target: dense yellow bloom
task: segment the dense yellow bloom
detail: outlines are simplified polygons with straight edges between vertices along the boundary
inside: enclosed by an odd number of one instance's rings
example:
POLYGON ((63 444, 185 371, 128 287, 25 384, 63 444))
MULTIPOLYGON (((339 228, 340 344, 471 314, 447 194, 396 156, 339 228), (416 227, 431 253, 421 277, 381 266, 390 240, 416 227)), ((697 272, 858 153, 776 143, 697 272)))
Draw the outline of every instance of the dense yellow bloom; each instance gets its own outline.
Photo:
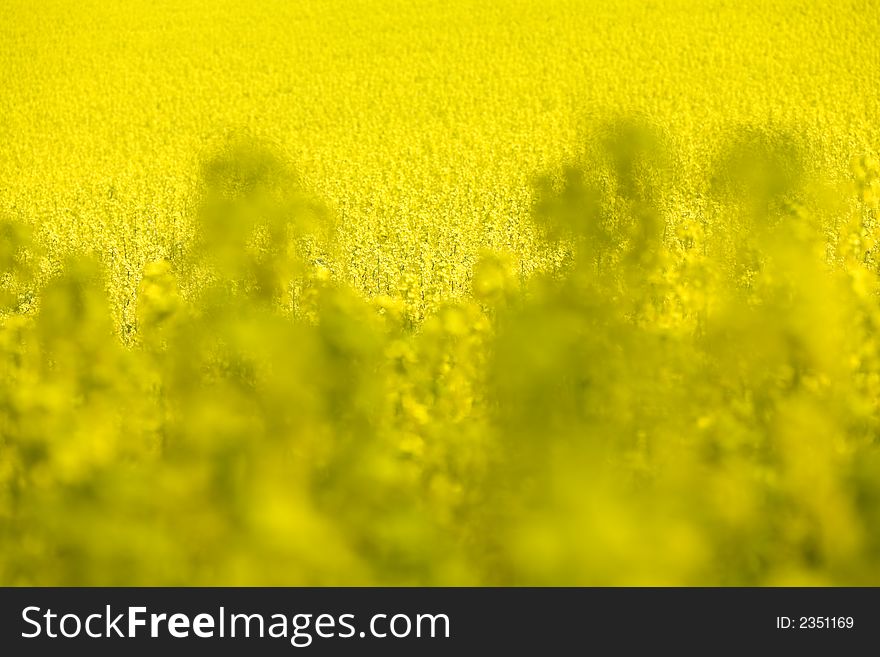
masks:
POLYGON ((880 584, 880 223, 880 97, 876 93, 878 13, 862 1, 589 3, 574 0, 432 1, 114 3, 56 0, 39 8, 9 0, 0 21, 0 453, 0 584, 880 584))

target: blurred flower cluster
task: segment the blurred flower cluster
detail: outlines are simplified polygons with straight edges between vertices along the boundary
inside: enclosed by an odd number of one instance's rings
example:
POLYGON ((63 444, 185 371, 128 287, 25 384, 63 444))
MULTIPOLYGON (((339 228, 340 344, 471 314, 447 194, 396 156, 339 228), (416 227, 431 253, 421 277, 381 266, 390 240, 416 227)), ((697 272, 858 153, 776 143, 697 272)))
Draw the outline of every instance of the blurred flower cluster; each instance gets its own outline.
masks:
POLYGON ((133 300, 136 326, 119 328, 106 292, 104 263, 86 253, 72 254, 48 277, 40 243, 15 221, 0 223, 0 359, 0 582, 13 585, 646 584, 880 584, 880 361, 875 160, 856 159, 852 184, 832 184, 810 170, 807 144, 768 129, 741 130, 722 140, 699 193, 682 193, 668 136, 638 121, 619 121, 599 127, 581 155, 535 183, 534 221, 556 263, 525 277, 515 254, 485 248, 471 270, 470 292, 422 317, 410 311, 418 272, 394 294, 366 294, 349 287, 335 214, 304 190, 292 167, 272 150, 233 140, 204 165, 187 236, 171 257, 145 264, 133 300))

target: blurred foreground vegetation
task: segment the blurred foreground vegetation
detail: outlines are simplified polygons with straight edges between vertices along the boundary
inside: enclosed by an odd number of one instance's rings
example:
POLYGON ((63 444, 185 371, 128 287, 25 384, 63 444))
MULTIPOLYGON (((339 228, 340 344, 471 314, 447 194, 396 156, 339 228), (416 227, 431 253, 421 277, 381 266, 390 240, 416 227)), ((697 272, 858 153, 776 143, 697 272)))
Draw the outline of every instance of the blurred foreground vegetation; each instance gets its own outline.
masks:
POLYGON ((616 121, 596 126, 579 154, 534 182, 533 221, 554 266, 526 276, 513 252, 485 249, 473 267, 467 292, 422 318, 402 293, 365 295, 348 284, 339 216, 305 188, 285 157, 251 139, 232 139, 203 165, 186 233, 171 258, 151 261, 138 274, 130 321, 113 312, 105 282, 107 264, 83 248, 46 275, 44 244, 22 222, 2 222, 0 345, 0 584, 220 585, 429 584, 679 585, 880 584, 880 361, 877 238, 878 164, 859 152, 846 179, 836 179, 815 165, 807 140, 768 128, 741 128, 722 135, 699 180, 682 185, 668 134, 644 121, 616 121))

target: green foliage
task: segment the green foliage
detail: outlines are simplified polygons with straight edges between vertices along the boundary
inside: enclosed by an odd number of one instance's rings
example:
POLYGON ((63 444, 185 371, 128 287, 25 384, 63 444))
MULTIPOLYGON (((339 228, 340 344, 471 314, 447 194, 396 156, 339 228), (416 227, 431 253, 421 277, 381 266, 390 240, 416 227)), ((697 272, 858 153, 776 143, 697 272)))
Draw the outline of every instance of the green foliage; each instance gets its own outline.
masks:
POLYGON ((326 2, 322 0, 127 3, 5 0, 0 27, 0 551, 0 584, 878 584, 880 545, 878 234, 880 97, 876 92, 878 14, 863 2, 770 0, 587 3, 580 0, 326 2))
MULTIPOLYGON (((663 217, 662 198, 677 193, 662 135, 632 121, 604 124, 585 154, 557 183, 548 177, 536 188, 535 221, 572 256, 521 285, 511 256, 486 251, 473 269, 472 299, 445 305, 416 325, 392 299, 364 300, 328 268, 309 260, 314 244, 332 254, 331 231, 319 232, 326 212, 303 192, 290 168, 269 150, 234 141, 204 165, 189 257, 176 264, 162 259, 145 265, 137 288, 135 340, 125 346, 115 337, 101 267, 88 257, 74 257, 39 290, 36 307, 8 305, 2 317, 2 455, 0 471, 0 580, 8 584, 876 584, 879 366, 877 272, 847 249, 829 259, 820 223, 806 218, 825 207, 803 180, 802 157, 788 138, 745 132, 706 174, 706 193, 719 195, 718 215, 710 226, 663 217), (796 189, 799 213, 784 210, 796 189)), ((2 235, 7 287, 14 298, 27 289, 28 231, 8 222, 2 235)), ((875 211, 866 205, 862 217, 873 226, 875 211)))

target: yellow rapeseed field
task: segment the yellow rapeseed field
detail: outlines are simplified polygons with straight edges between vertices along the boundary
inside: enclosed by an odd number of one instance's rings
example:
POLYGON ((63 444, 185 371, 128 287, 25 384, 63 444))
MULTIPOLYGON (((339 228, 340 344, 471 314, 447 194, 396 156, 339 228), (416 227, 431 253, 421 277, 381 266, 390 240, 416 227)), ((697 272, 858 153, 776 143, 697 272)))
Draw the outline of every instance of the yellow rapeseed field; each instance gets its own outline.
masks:
POLYGON ((880 585, 880 93, 880 6, 873 0, 665 0, 601 3, 582 0, 393 0, 207 1, 4 0, 0 28, 0 585, 880 585))

